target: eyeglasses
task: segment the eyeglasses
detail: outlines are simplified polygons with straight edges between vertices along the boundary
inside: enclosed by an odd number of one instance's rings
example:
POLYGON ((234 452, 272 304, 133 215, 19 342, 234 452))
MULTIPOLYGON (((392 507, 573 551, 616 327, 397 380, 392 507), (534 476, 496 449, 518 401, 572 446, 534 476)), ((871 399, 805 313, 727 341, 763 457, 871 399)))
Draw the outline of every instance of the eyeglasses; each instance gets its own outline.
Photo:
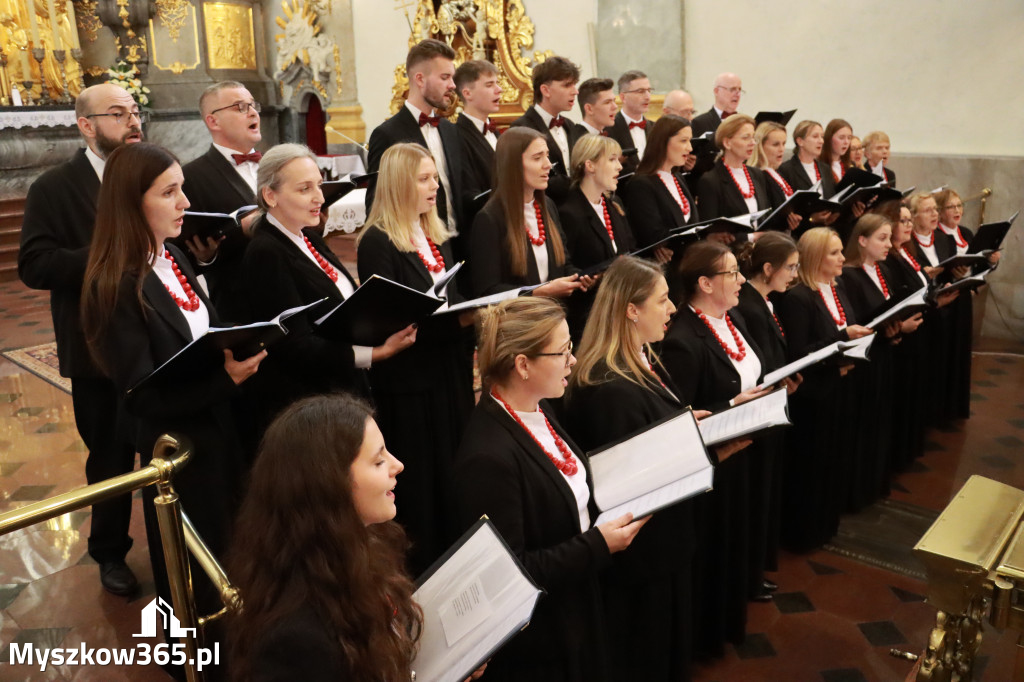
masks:
POLYGON ((247 102, 243 101, 239 101, 224 107, 219 108, 210 112, 210 114, 218 113, 218 112, 229 109, 235 109, 242 114, 246 114, 250 106, 256 113, 260 113, 261 109, 261 105, 257 102, 253 101, 247 102))
POLYGON ((653 88, 639 88, 636 89, 625 91, 621 94, 644 94, 649 95, 653 93, 653 88))
POLYGON ((571 340, 569 343, 568 349, 565 351, 553 353, 535 353, 534 357, 544 357, 548 356, 552 357, 561 356, 565 356, 565 367, 569 369, 571 361, 573 349, 573 344, 571 340))
POLYGON ((795 264, 785 266, 785 267, 789 272, 796 273, 799 271, 799 263, 795 264))
POLYGON ((723 271, 715 272, 714 275, 721 275, 726 277, 727 279, 730 278, 735 281, 737 280, 740 274, 740 270, 736 269, 737 270, 723 271))
POLYGON ((911 224, 913 223, 913 219, 911 218, 900 218, 899 223, 902 224, 911 224))
POLYGON ((747 94, 746 91, 739 87, 735 87, 715 86, 715 89, 722 89, 726 91, 731 94, 739 94, 743 95, 747 94))
POLYGON ((955 204, 949 204, 945 206, 943 210, 962 210, 965 206, 961 203, 957 203, 955 204))
POLYGON ((124 111, 86 115, 85 118, 108 117, 112 117, 116 124, 130 123, 131 117, 137 118, 141 124, 147 123, 150 117, 149 112, 135 110, 131 111, 124 111))

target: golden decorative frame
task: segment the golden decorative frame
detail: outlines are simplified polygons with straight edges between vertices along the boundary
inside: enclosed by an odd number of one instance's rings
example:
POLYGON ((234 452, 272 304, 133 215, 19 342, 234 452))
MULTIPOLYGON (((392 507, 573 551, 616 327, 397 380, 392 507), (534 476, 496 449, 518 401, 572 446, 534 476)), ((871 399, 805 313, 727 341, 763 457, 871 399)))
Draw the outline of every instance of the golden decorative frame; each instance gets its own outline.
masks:
POLYGON ((213 69, 255 70, 257 67, 252 6, 225 2, 205 2, 203 10, 208 66, 213 69), (228 37, 219 35, 219 23, 238 33, 228 37))
MULTIPOLYGON (((186 70, 191 70, 197 68, 201 62, 199 42, 199 29, 196 14, 196 7, 186 0, 185 4, 191 12, 194 40, 194 61, 190 66, 180 61, 175 61, 166 65, 160 63, 154 27, 154 19, 150 18, 149 23, 151 63, 160 70, 169 71, 177 75, 182 73, 186 70)), ((184 18, 177 28, 179 32, 184 26, 184 18)), ((171 30, 168 25, 168 34, 171 30)))

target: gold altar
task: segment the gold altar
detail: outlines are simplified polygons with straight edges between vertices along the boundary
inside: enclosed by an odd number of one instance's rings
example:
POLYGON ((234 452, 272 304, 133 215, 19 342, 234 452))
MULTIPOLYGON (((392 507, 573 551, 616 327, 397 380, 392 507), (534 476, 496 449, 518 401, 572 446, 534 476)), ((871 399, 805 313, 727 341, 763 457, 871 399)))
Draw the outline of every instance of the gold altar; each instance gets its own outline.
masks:
POLYGON ((0 0, 0 105, 9 106, 16 101, 48 104, 56 102, 69 104, 82 88, 81 47, 79 40, 75 9, 71 0, 0 0))

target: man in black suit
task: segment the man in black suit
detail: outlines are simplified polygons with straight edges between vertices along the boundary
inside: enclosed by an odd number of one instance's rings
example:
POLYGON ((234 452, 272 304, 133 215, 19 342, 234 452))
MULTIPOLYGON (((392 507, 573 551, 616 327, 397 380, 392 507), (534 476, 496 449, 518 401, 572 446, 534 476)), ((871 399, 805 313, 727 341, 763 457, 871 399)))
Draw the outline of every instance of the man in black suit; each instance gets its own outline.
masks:
MULTIPOLYGON (((437 205, 438 214, 455 235, 466 224, 462 217, 461 187, 462 175, 461 141, 455 125, 436 113, 450 108, 454 94, 455 53, 446 43, 432 39, 425 39, 412 47, 407 56, 406 67, 409 83, 408 96, 403 108, 372 131, 368 146, 368 170, 372 173, 379 169, 381 158, 386 150, 396 144, 406 142, 418 143, 430 151, 436 164, 439 182, 437 205)), ((376 187, 376 176, 371 176, 366 196, 366 208, 369 215, 376 187)))
POLYGON ((549 158, 552 164, 546 194, 557 203, 563 201, 570 187, 568 170, 571 150, 579 136, 579 129, 573 122, 561 114, 572 109, 578 91, 576 86, 579 80, 579 67, 564 57, 552 56, 534 67, 532 77, 534 105, 510 125, 530 127, 544 134, 547 142, 549 158))
POLYGON ((646 149, 647 137, 653 123, 644 117, 650 105, 652 90, 649 79, 642 71, 630 70, 621 75, 618 81, 618 89, 622 104, 622 110, 615 116, 614 123, 609 134, 620 143, 623 149, 634 149, 634 153, 628 155, 623 164, 623 173, 634 172, 646 149))
MULTIPOLYGON (((86 462, 86 479, 89 485, 133 470, 135 457, 134 430, 125 415, 120 393, 92 360, 82 329, 79 313, 79 302, 95 220, 97 200, 106 157, 119 146, 143 141, 142 124, 146 118, 128 92, 114 84, 101 84, 84 89, 76 101, 77 126, 87 146, 79 151, 67 162, 42 174, 30 187, 26 200, 18 260, 19 276, 28 287, 51 291, 51 309, 61 375, 71 379, 73 408, 77 429, 89 452, 86 462)), ((124 561, 133 541, 129 533, 131 499, 129 494, 93 506, 88 552, 100 565, 101 584, 113 594, 130 595, 136 591, 139 583, 124 561)))
MULTIPOLYGON (((207 152, 184 166, 184 192, 191 202, 190 210, 194 212, 231 213, 244 206, 255 205, 256 179, 261 154, 254 149, 261 139, 259 104, 243 84, 233 81, 225 81, 208 86, 199 99, 199 109, 213 142, 207 152)), ((238 270, 250 236, 249 231, 258 214, 255 210, 241 220, 241 229, 230 229, 221 240, 194 238, 185 243, 206 277, 211 299, 221 315, 228 319, 235 319, 230 306, 239 298, 237 294, 238 270)))
MULTIPOLYGON (((714 104, 712 108, 705 112, 694 117, 692 121, 692 129, 693 137, 698 137, 707 132, 715 132, 723 119, 737 112, 743 90, 741 79, 733 73, 722 73, 716 77, 713 88, 714 104)), ((694 183, 705 172, 711 169, 714 165, 714 153, 698 155, 690 177, 694 183)), ((711 149, 716 148, 712 141, 711 149)))
POLYGON ((456 122, 461 144, 463 167, 462 179, 464 230, 468 228, 476 214, 486 201, 490 194, 478 198, 481 194, 494 188, 494 151, 497 143, 498 133, 495 123, 489 117, 500 109, 502 90, 495 65, 483 60, 470 60, 459 66, 454 75, 456 91, 463 104, 463 109, 456 122))
MULTIPOLYGON (((584 119, 578 126, 579 135, 594 134, 605 136, 610 136, 610 129, 614 123, 618 110, 618 106, 615 100, 614 83, 611 79, 601 78, 590 78, 579 85, 578 92, 578 102, 584 119)), ((627 144, 624 148, 630 148, 627 144)))

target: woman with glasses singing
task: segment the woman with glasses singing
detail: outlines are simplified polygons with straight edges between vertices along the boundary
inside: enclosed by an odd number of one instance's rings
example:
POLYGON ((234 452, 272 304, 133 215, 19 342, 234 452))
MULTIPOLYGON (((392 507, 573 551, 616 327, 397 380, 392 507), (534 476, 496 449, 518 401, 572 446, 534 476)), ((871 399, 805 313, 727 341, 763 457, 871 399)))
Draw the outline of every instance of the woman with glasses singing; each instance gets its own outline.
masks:
MULTIPOLYGON (((743 280, 735 257, 727 247, 711 240, 690 245, 677 266, 676 278, 681 287, 681 304, 661 347, 661 360, 680 393, 680 399, 695 408, 716 412, 760 397, 771 391, 756 389, 764 370, 760 352, 735 309, 743 280)), ((755 497, 761 498, 764 481, 751 481, 752 459, 761 457, 760 446, 720 458, 715 468, 713 491, 694 500, 697 538, 694 603, 695 647, 699 654, 723 656, 725 642, 742 643, 745 636, 747 599, 770 600, 763 576, 764 525, 753 526, 751 503, 755 497)))
POLYGON ((732 217, 752 213, 772 206, 764 173, 759 169, 746 165, 755 149, 755 122, 752 117, 742 114, 734 114, 721 123, 715 133, 715 143, 720 152, 720 156, 712 169, 700 177, 697 188, 698 202, 703 218, 732 217))
POLYGON ((626 646, 625 642, 606 638, 597 574, 611 562, 610 556, 627 548, 647 520, 633 520, 631 514, 593 527, 597 512, 591 498, 588 460, 555 419, 548 401, 562 396, 575 360, 564 312, 556 301, 541 297, 519 297, 481 312, 477 355, 484 392, 471 417, 456 459, 456 488, 466 526, 486 513, 533 579, 549 594, 539 602, 531 624, 489 661, 487 679, 579 682, 625 679, 609 674, 605 656, 626 646))
MULTIPOLYGON (((463 318, 455 313, 426 319, 418 327, 416 345, 369 370, 379 425, 395 455, 405 462, 403 505, 398 517, 413 541, 408 564, 415 575, 427 569, 459 535, 450 483, 453 473, 452 461, 474 401, 472 367, 473 341, 470 312, 463 318)), ((403 143, 390 147, 381 158, 377 190, 373 207, 358 240, 357 259, 360 280, 365 282, 375 274, 419 291, 431 289, 455 264, 449 233, 436 212, 438 186, 436 166, 429 152, 419 144, 403 143)), ((451 304, 463 301, 457 276, 443 293, 451 304)))
MULTIPOLYGON (((852 366, 821 363, 803 371, 804 381, 790 401, 791 426, 784 468, 784 488, 782 514, 782 546, 793 551, 806 551, 824 544, 838 531, 839 514, 844 510, 848 490, 846 482, 851 459, 859 454, 851 450, 849 434, 856 423, 856 396, 849 394, 847 376, 852 366)), ((872 330, 857 324, 850 302, 837 278, 841 274, 844 261, 842 241, 835 232, 827 228, 813 228, 803 234, 798 243, 800 261, 798 282, 778 298, 776 310, 786 336, 789 360, 796 360, 835 341, 857 339, 871 334, 872 330)))

